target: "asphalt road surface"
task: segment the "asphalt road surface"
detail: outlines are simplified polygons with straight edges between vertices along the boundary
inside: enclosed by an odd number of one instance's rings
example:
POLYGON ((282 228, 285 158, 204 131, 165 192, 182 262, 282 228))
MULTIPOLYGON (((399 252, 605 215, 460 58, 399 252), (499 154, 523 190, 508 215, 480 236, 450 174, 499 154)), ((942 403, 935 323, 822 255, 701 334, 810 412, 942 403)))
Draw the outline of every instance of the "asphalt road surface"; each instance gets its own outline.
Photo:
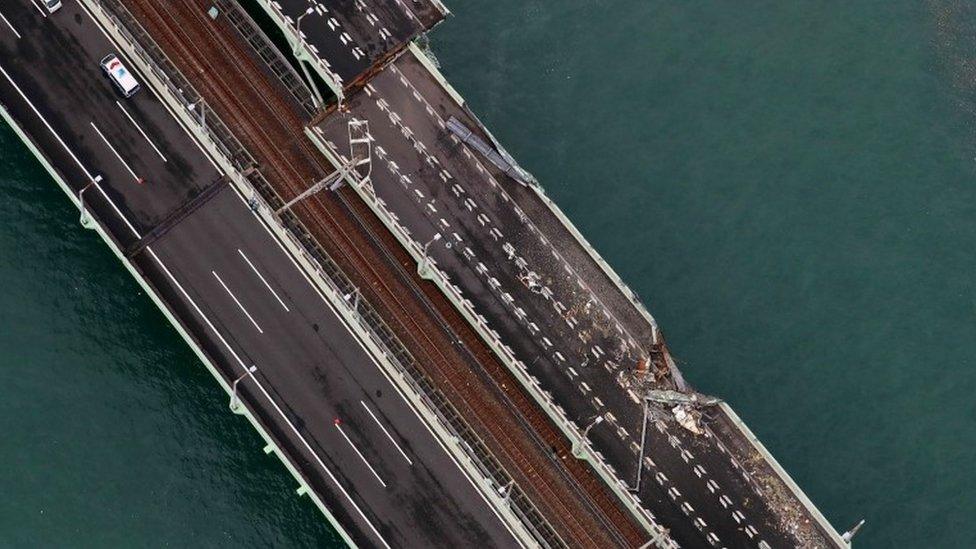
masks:
POLYGON ((324 500, 356 542, 371 546, 512 546, 518 543, 463 472, 282 247, 233 187, 222 183, 220 172, 148 88, 128 99, 121 98, 98 68, 99 58, 116 51, 90 17, 75 1, 50 16, 29 0, 0 1, 0 101, 75 191, 84 190, 85 204, 121 248, 138 249, 133 262, 229 382, 239 378, 240 400, 255 414, 314 491, 324 500), (197 207, 186 215, 172 217, 193 199, 197 207), (149 233, 153 238, 146 246, 131 248, 149 233))
POLYGON ((440 21, 445 15, 434 2, 425 0, 275 0, 274 4, 292 25, 301 17, 300 30, 304 39, 319 59, 323 60, 344 87, 376 63, 440 21))

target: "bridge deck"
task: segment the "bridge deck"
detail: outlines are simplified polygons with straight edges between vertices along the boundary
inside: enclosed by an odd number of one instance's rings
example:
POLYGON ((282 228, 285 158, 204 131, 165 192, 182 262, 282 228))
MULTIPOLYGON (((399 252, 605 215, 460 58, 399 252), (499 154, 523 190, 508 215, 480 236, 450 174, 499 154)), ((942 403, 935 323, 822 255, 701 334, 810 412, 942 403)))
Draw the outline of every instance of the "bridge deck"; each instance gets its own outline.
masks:
POLYGON ((430 0, 257 0, 291 33, 295 32, 297 21, 302 18, 298 30, 312 55, 321 62, 343 88, 369 69, 403 47, 414 38, 430 29, 445 17, 446 12, 440 3, 430 0))

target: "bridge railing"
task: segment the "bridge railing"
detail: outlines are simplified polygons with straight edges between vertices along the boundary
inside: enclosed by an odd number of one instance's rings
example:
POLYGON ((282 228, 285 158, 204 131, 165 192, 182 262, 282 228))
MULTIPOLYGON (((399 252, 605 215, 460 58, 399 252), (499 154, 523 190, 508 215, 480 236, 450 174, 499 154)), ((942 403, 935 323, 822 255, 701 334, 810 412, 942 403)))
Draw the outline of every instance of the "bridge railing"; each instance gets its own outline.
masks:
POLYGON ((304 82, 287 60, 237 0, 215 0, 215 5, 242 37, 247 42, 269 70, 282 84, 309 116, 314 116, 318 109, 311 89, 304 82))

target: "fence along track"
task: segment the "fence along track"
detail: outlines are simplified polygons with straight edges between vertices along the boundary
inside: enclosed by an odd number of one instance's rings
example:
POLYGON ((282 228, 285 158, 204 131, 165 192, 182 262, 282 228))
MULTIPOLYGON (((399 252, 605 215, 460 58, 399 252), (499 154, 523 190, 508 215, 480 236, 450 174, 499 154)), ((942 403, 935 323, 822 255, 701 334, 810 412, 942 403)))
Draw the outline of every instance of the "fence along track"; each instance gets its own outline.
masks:
MULTIPOLYGON (((295 149, 303 149, 301 142, 295 143, 294 137, 287 148, 295 151, 287 155, 278 153, 280 144, 263 128, 271 128, 275 126, 263 124, 253 124, 247 119, 233 113, 238 112, 250 111, 247 106, 239 102, 234 106, 235 94, 221 93, 219 87, 214 94, 215 104, 221 105, 239 125, 250 130, 245 134, 256 142, 257 150, 279 161, 270 166, 284 181, 291 182, 289 190, 295 192, 295 182, 309 181, 301 175, 317 172, 316 167, 310 162, 303 162, 300 153, 297 160, 288 157, 296 153, 295 149), (300 168, 296 163, 306 164, 300 168)), ((513 451, 521 446, 506 429, 489 429, 493 439, 501 446, 502 452, 511 463, 520 463, 518 469, 527 482, 545 495, 551 510, 559 509, 564 520, 568 517, 569 528, 574 531, 575 537, 579 542, 600 543, 597 539, 588 533, 588 525, 583 524, 583 520, 562 496, 554 491, 549 483, 545 482, 545 475, 538 465, 538 459, 534 462, 526 458, 522 453, 513 451)), ((365 271, 361 270, 355 271, 361 275, 372 274, 372 286, 381 286, 387 300, 395 305, 394 309, 399 309, 404 312, 416 309, 416 305, 406 304, 398 297, 404 293, 391 287, 384 276, 376 272, 370 260, 363 255, 356 247, 357 242, 349 236, 349 232, 326 212, 332 227, 324 226, 323 219, 312 211, 313 219, 329 234, 342 236, 338 241, 345 249, 344 257, 348 260, 366 267, 365 271)), ((466 366, 463 362, 453 361, 461 367, 451 367, 449 357, 441 351, 438 343, 432 340, 426 326, 420 326, 416 315, 406 315, 410 322, 405 324, 402 312, 397 321, 420 348, 435 349, 436 356, 431 356, 439 367, 441 375, 446 374, 455 390, 465 387, 467 380, 460 373, 466 371, 466 366), (427 345, 413 337, 418 333, 424 335, 427 345)), ((132 0, 134 4, 138 4, 156 17, 155 21, 165 28, 162 34, 166 43, 184 56, 193 59, 195 55, 188 44, 200 43, 189 38, 184 30, 186 26, 177 28, 165 21, 169 19, 177 20, 178 15, 171 12, 162 13, 150 2, 132 0)), ((261 97, 266 107, 277 115, 270 121, 264 121, 273 124, 282 120, 281 115, 286 119, 294 117, 294 113, 283 112, 270 104, 267 99, 276 94, 261 94, 252 81, 248 81, 243 84, 261 97)), ((464 402, 476 415, 472 417, 481 418, 494 417, 492 409, 485 399, 464 398, 464 402), (471 402, 479 402, 481 409, 474 409, 471 402)), ((227 81, 227 76, 222 75, 212 79, 227 89, 240 89, 240 84, 235 85, 227 81)), ((208 71, 196 61, 190 70, 211 76, 222 71, 208 71)), ((519 500, 518 496, 513 496, 513 501, 519 500)), ((234 55, 231 50, 224 53, 234 55)), ((303 135, 299 132, 290 135, 303 135)))
POLYGON ((285 58, 274 46, 258 25, 240 5, 237 0, 214 0, 214 5, 220 8, 220 13, 224 15, 261 60, 273 76, 278 79, 310 118, 315 115, 317 111, 311 90, 285 58))

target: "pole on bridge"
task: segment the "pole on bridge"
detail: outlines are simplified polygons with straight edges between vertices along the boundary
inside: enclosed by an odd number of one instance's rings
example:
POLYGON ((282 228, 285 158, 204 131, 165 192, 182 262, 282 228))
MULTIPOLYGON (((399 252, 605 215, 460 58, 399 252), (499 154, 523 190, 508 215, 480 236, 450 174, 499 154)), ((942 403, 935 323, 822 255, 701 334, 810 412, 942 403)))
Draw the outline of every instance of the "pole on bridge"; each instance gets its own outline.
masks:
POLYGON ((441 233, 437 233, 422 247, 422 259, 418 266, 417 270, 418 276, 425 279, 429 279, 430 275, 429 269, 430 267, 430 258, 428 254, 428 250, 431 244, 440 240, 442 237, 441 233))
POLYGON ((354 158, 344 165, 340 166, 338 170, 320 180, 308 189, 292 199, 274 212, 277 216, 291 208, 295 204, 311 195, 318 193, 323 189, 331 186, 343 180, 344 176, 355 168, 360 159, 354 158))
POLYGON ((604 421, 604 417, 601 415, 593 419, 589 425, 585 428, 580 437, 580 438, 573 442, 572 451, 573 456, 579 459, 583 456, 583 452, 587 437, 590 430, 604 421))
POLYGON ((500 493, 503 497, 503 503, 510 504, 511 495, 515 482, 516 481, 512 480, 510 482, 499 490, 500 493))
POLYGON ((100 181, 103 176, 98 175, 80 190, 78 194, 80 213, 80 222, 83 227, 87 229, 91 229, 94 228, 94 224, 92 223, 92 219, 85 206, 84 199, 84 194, 91 186, 100 181))
POLYGON ((636 480, 634 486, 629 488, 629 492, 636 493, 640 491, 643 467, 642 463, 645 452, 649 406, 648 400, 644 398, 643 407, 641 437, 640 447, 637 459, 637 471, 636 480))
POLYGON ((258 369, 253 365, 246 370, 246 371, 233 381, 232 386, 232 394, 230 404, 229 406, 232 412, 238 413, 239 401, 237 388, 239 383, 246 377, 253 374, 258 369))
POLYGON ((851 543, 852 539, 859 531, 863 527, 865 523, 865 519, 862 519, 854 526, 849 530, 843 534, 841 537, 843 541, 849 544, 851 543))

